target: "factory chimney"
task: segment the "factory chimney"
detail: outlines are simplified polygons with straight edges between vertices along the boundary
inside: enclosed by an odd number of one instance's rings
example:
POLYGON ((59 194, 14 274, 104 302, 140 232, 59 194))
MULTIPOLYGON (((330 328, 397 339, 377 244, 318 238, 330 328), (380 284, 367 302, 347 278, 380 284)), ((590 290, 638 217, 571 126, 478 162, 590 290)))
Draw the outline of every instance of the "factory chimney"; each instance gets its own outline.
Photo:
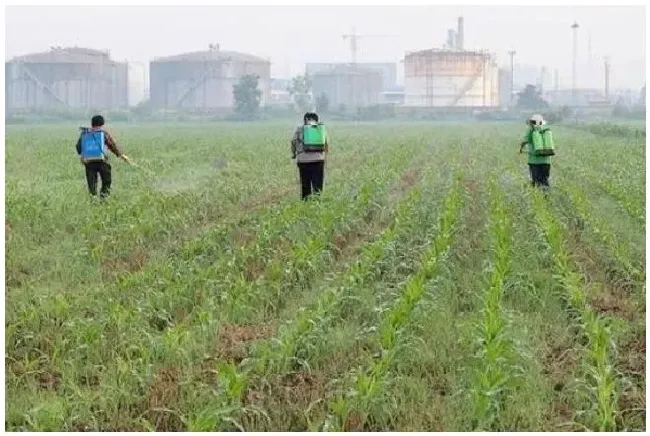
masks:
POLYGON ((462 16, 458 18, 458 25, 457 36, 456 45, 457 49, 462 50, 464 49, 464 20, 462 16))

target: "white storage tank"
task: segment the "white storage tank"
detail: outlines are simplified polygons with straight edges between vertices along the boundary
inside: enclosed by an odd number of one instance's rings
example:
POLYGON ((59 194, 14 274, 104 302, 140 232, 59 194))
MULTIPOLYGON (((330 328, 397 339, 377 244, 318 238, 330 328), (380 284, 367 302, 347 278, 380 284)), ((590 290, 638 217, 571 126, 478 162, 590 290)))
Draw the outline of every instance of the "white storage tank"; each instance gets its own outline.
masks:
POLYGON ((154 59, 150 64, 150 100, 153 107, 172 109, 205 110, 230 108, 234 107, 233 88, 245 74, 258 76, 258 88, 261 92, 261 106, 265 106, 270 99, 271 94, 270 71, 270 61, 257 56, 231 51, 221 51, 218 46, 212 46, 207 50, 154 59))
POLYGON ((98 110, 119 109, 128 107, 128 68, 126 63, 113 61, 108 52, 78 47, 65 48, 57 47, 47 52, 37 53, 16 57, 5 64, 6 74, 5 86, 6 98, 6 110, 11 111, 38 109, 93 109, 98 110))
POLYGON ((404 62, 405 66, 405 106, 412 107, 465 107, 469 108, 494 107, 499 106, 499 72, 494 55, 481 51, 469 51, 454 49, 428 49, 406 54, 404 62))

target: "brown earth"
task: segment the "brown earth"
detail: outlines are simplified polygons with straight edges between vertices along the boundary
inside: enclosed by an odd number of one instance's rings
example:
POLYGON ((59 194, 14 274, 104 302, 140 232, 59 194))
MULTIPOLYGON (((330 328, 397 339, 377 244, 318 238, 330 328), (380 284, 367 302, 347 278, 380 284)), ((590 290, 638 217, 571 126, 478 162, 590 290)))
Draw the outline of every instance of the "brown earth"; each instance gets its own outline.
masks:
POLYGON ((176 367, 166 367, 160 369, 150 387, 147 397, 147 409, 146 416, 157 431, 180 431, 184 428, 182 422, 177 414, 169 411, 175 409, 178 405, 180 398, 180 370, 176 367))
POLYGON ((226 324, 219 329, 217 344, 217 356, 229 362, 239 363, 247 356, 248 346, 251 341, 269 338, 274 335, 274 330, 271 326, 263 324, 261 325, 242 325, 226 324))

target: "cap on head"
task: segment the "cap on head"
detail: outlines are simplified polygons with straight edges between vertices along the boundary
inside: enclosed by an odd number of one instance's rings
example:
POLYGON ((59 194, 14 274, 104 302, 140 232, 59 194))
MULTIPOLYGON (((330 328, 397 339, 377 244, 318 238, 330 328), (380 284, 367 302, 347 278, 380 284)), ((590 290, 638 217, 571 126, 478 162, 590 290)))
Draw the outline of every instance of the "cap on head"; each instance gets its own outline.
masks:
POLYGON ((104 118, 100 115, 96 115, 92 117, 91 124, 92 127, 102 127, 105 123, 105 122, 104 118))
POLYGON ((306 112, 304 116, 304 122, 306 123, 311 120, 318 122, 319 120, 319 118, 317 114, 313 112, 306 112))
POLYGON ((545 124, 545 122, 541 114, 533 114, 528 120, 529 123, 534 126, 540 126, 545 124))

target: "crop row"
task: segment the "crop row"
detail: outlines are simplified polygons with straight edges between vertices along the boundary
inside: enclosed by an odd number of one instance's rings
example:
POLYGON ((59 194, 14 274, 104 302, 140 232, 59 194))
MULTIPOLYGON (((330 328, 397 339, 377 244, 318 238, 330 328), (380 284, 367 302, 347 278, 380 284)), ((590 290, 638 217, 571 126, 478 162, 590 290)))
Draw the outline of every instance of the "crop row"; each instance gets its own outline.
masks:
MULTIPOLYGON (((345 195, 338 195, 333 201, 325 203, 299 204, 294 208, 290 207, 277 217, 272 217, 255 230, 256 239, 253 243, 222 253, 213 265, 203 271, 208 277, 203 286, 218 296, 219 306, 223 308, 223 315, 232 320, 248 316, 263 304, 265 310, 276 314, 279 305, 291 296, 286 290, 307 285, 311 277, 330 263, 331 247, 335 236, 360 230, 378 209, 387 185, 396 178, 406 161, 395 159, 391 168, 373 173, 362 182, 351 200, 345 195)), ((194 268, 201 269, 202 263, 192 262, 194 268)))
POLYGON ((612 229, 610 224, 599 215, 587 197, 586 193, 580 186, 571 184, 567 186, 565 191, 573 206, 583 220, 600 239, 605 247, 609 250, 616 260, 631 279, 641 282, 645 280, 645 269, 638 259, 633 259, 629 251, 629 247, 620 240, 612 229))
POLYGON ((380 234, 378 238, 371 243, 363 247, 358 256, 351 265, 332 287, 322 292, 313 308, 300 310, 297 316, 290 324, 283 326, 273 350, 269 350, 258 360, 258 365, 280 373, 288 370, 297 361, 305 358, 309 347, 319 338, 309 335, 316 329, 321 330, 332 321, 344 299, 371 277, 377 262, 384 256, 391 245, 400 234, 412 224, 414 206, 420 199, 422 194, 420 188, 414 188, 406 199, 397 207, 392 224, 380 234))
MULTIPOLYGON (((263 273, 257 278, 248 278, 240 272, 239 276, 233 278, 233 286, 221 294, 221 301, 230 317, 235 320, 240 310, 246 311, 246 305, 254 305, 259 302, 276 306, 281 305, 289 296, 287 290, 306 286, 317 272, 322 272, 325 266, 330 264, 334 236, 352 233, 363 228, 378 209, 377 203, 388 179, 394 178, 395 173, 387 171, 379 174, 361 188, 356 200, 351 203, 342 203, 319 212, 317 222, 310 225, 303 234, 291 241, 291 248, 287 253, 273 254, 257 253, 252 259, 266 259, 267 264, 262 266, 263 273)), ((269 310, 273 313, 277 312, 277 307, 270 307, 269 310)))
MULTIPOLYGON (((329 415, 318 427, 324 430, 339 431, 345 428, 350 414, 365 415, 373 402, 381 393, 382 382, 394 357, 402 328, 408 323, 411 313, 425 292, 425 284, 436 275, 439 263, 447 252, 452 241, 454 228, 461 204, 460 181, 456 180, 445 200, 439 218, 435 235, 431 235, 430 245, 422 257, 420 267, 416 273, 410 276, 403 288, 401 295, 391 309, 383 313, 376 335, 381 348, 381 357, 355 372, 350 390, 345 395, 336 397, 329 402, 329 415)), ((361 417, 362 423, 366 419, 361 417)))
POLYGON ((646 131, 645 127, 640 128, 632 126, 613 123, 601 122, 597 123, 582 123, 571 125, 570 126, 577 129, 588 131, 596 135, 616 138, 627 137, 641 139, 645 139, 646 131))
POLYGON ((292 367, 300 364, 312 341, 318 340, 310 335, 314 329, 322 329, 334 318, 345 293, 353 289, 371 274, 377 262, 385 255, 388 248, 401 233, 408 231, 411 220, 410 212, 412 208, 421 198, 420 190, 416 187, 396 208, 392 224, 378 235, 377 239, 363 245, 358 256, 350 267, 322 292, 313 306, 300 309, 295 318, 283 326, 275 337, 259 345, 249 357, 240 366, 221 360, 216 364, 217 372, 227 377, 225 384, 226 388, 215 391, 215 403, 223 405, 224 413, 215 413, 218 409, 211 406, 210 410, 201 411, 195 417, 188 421, 188 428, 195 431, 221 429, 230 427, 241 428, 236 416, 245 413, 264 413, 262 411, 243 404, 243 396, 253 376, 263 377, 271 373, 285 373, 292 367), (229 386, 242 386, 240 390, 229 386))
MULTIPOLYGON (((627 159, 623 162, 615 160, 616 156, 605 150, 595 150, 586 156, 579 150, 566 150, 567 158, 554 165, 560 173, 567 177, 599 188, 618 202, 634 220, 645 228, 645 205, 644 180, 645 168, 634 161, 627 159), (571 162, 579 159, 580 164, 575 164, 571 162)), ((621 153, 628 153, 627 150, 622 149, 621 153)), ((640 158, 638 162, 644 162, 640 158)))
MULTIPOLYGON (((153 288, 177 301, 180 290, 190 288, 193 294, 197 287, 215 284, 215 279, 220 276, 217 272, 224 273, 224 269, 208 268, 204 267, 213 263, 215 257, 219 259, 228 258, 227 254, 219 253, 233 229, 233 223, 220 225, 206 237, 188 242, 176 255, 153 264, 141 271, 134 274, 124 274, 118 277, 115 292, 119 293, 120 301, 138 289, 138 299, 146 303, 149 292, 155 296, 157 292, 149 288, 153 288)), ((298 202, 284 208, 276 217, 275 224, 284 231, 289 231, 287 227, 281 225, 283 220, 304 219, 304 212, 309 206, 298 202)), ((152 308, 140 305, 140 314, 146 319, 147 311, 159 312, 150 314, 166 323, 173 322, 172 315, 163 307, 156 308, 154 303, 152 308)), ((252 249, 257 250, 262 246, 273 243, 274 238, 258 228, 257 240, 252 249)), ((229 261, 234 258, 247 256, 247 249, 241 248, 233 250, 233 256, 222 267, 240 270, 240 264, 229 261)), ((346 211, 351 202, 346 198, 342 197, 334 200, 337 211, 346 211)), ((24 331, 17 337, 8 335, 8 343, 12 344, 14 338, 26 346, 25 339, 30 336, 24 331)), ((74 300, 89 296, 87 293, 65 301, 65 307, 69 307, 74 300)), ((106 302, 111 293, 111 288, 100 290, 106 302)), ((33 317, 24 312, 20 324, 24 324, 33 317)), ((94 314, 103 305, 85 308, 94 314)), ((67 311, 65 308, 56 314, 56 318, 63 317, 67 311)), ((16 353, 21 347, 17 341, 12 348, 16 353)), ((22 330, 21 326, 16 326, 16 330, 22 330)), ((365 186, 372 186, 371 181, 365 186)), ((84 298, 86 302, 92 301, 84 298)))
MULTIPOLYGON (((328 279, 317 300, 311 306, 299 309, 295 318, 281 326, 276 336, 268 340, 258 342, 239 367, 220 358, 216 366, 218 374, 229 374, 232 379, 254 390, 259 387, 250 385, 260 381, 264 384, 268 376, 286 374, 293 369, 302 366, 309 370, 308 363, 310 352, 320 341, 328 326, 338 321, 338 313, 343 310, 347 300, 352 297, 358 288, 374 278, 375 274, 381 274, 381 259, 391 254, 398 239, 412 234, 414 227, 422 229, 422 220, 427 221, 421 212, 421 188, 412 188, 409 195, 399 203, 392 214, 392 223, 371 242, 363 244, 355 258, 346 270, 328 279)), ((241 426, 238 416, 246 415, 248 421, 252 415, 265 417, 264 411, 242 401, 242 391, 234 391, 226 389, 218 389, 211 392, 228 413, 216 413, 218 409, 212 408, 201 411, 188 419, 188 428, 202 430, 236 428, 241 426)))
POLYGON ((511 234, 512 224, 504 194, 491 177, 488 184, 491 202, 489 220, 489 233, 492 238, 491 246, 494 257, 494 262, 490 269, 490 282, 482 297, 484 306, 481 311, 481 320, 475 325, 475 334, 477 346, 473 393, 474 413, 473 419, 475 430, 493 430, 499 419, 499 414, 512 386, 512 382, 517 376, 516 351, 509 334, 509 325, 502 306, 505 285, 509 275, 512 262, 513 243, 511 234))
POLYGON ((554 218, 548 208, 548 204, 539 192, 532 192, 532 204, 537 221, 550 248, 552 259, 560 281, 566 293, 566 299, 572 311, 576 316, 576 321, 586 340, 586 352, 584 363, 586 368, 584 384, 589 401, 592 408, 586 412, 586 427, 600 431, 616 431, 617 402, 617 382, 614 368, 611 362, 612 343, 611 334, 605 320, 592 310, 586 300, 586 296, 582 284, 582 278, 580 274, 574 271, 570 257, 563 243, 563 230, 561 226, 554 218))
MULTIPOLYGON (((351 182, 357 188, 348 195, 326 195, 320 205, 328 204, 323 213, 319 213, 319 204, 295 202, 279 207, 272 208, 265 213, 255 215, 241 222, 220 223, 202 236, 189 241, 172 257, 150 267, 136 275, 126 275, 119 280, 119 287, 124 290, 155 284, 158 289, 204 287, 212 291, 235 290, 263 279, 264 273, 273 275, 278 265, 277 259, 273 264, 255 263, 261 260, 272 260, 281 255, 282 251, 295 244, 294 250, 303 249, 310 239, 322 232, 329 236, 323 229, 337 222, 350 223, 345 218, 355 219, 360 211, 364 209, 397 173, 399 166, 396 171, 386 170, 375 172, 382 177, 354 177, 351 182)), ((370 168, 375 168, 374 161, 370 168)))
MULTIPOLYGON (((15 361, 25 359, 46 360, 48 367, 59 368, 64 373, 71 370, 70 366, 63 367, 58 357, 74 353, 76 362, 74 369, 96 373, 95 367, 100 364, 105 378, 130 367, 128 362, 139 363, 128 369, 129 374, 110 378, 116 382, 130 378, 140 379, 147 376, 142 371, 150 372, 147 362, 189 360, 198 350, 181 345, 187 342, 191 320, 196 321, 202 331, 212 325, 215 314, 212 308, 222 310, 219 303, 221 294, 198 289, 209 288, 218 272, 211 268, 200 269, 182 255, 169 263, 164 262, 135 275, 126 275, 120 278, 115 289, 106 288, 101 305, 88 297, 75 306, 75 299, 64 299, 58 296, 46 306, 47 312, 27 313, 20 320, 9 325, 7 338, 13 352, 9 358, 15 361), (29 330, 38 325, 51 333, 48 348, 53 347, 52 351, 45 351, 45 357, 32 351, 42 349, 42 341, 29 330), (73 322, 67 320, 73 313, 72 306, 79 310, 85 310, 88 318, 73 322), (202 299, 200 311, 195 309, 198 299, 202 299), (94 304, 85 308, 83 301, 94 304), (136 290, 138 303, 133 303, 136 290), (149 289, 152 285, 159 290, 149 289), (39 324, 34 324, 36 316, 39 324)), ((394 171, 376 171, 358 191, 360 195, 351 202, 346 195, 340 195, 334 200, 323 199, 322 205, 329 205, 322 214, 315 214, 317 205, 299 203, 294 207, 308 212, 302 219, 303 223, 313 223, 308 234, 315 235, 302 245, 296 240, 296 251, 315 244, 308 242, 321 234, 328 237, 350 225, 363 226, 365 221, 358 215, 380 199, 384 184, 400 173, 394 171), (328 222, 323 226, 322 215, 328 222), (332 208, 333 203, 339 204, 337 208, 332 208)), ((136 387, 106 385, 106 389, 132 390, 136 387)), ((65 377, 71 382, 84 375, 77 373, 65 377)), ((323 250, 309 250, 306 256, 314 256, 323 250)), ((393 167, 399 169, 400 161, 392 162, 393 167)), ((292 271, 305 265, 295 264, 292 271)), ((318 259, 306 257, 312 263, 318 259)), ((31 306, 32 311, 40 306, 31 306)))
POLYGON ((638 192, 629 182, 629 177, 621 171, 609 171, 607 177, 600 177, 592 172, 576 168, 571 166, 572 171, 580 175, 582 179, 586 180, 592 184, 599 187, 617 201, 634 220, 645 228, 645 197, 642 192, 638 192))

